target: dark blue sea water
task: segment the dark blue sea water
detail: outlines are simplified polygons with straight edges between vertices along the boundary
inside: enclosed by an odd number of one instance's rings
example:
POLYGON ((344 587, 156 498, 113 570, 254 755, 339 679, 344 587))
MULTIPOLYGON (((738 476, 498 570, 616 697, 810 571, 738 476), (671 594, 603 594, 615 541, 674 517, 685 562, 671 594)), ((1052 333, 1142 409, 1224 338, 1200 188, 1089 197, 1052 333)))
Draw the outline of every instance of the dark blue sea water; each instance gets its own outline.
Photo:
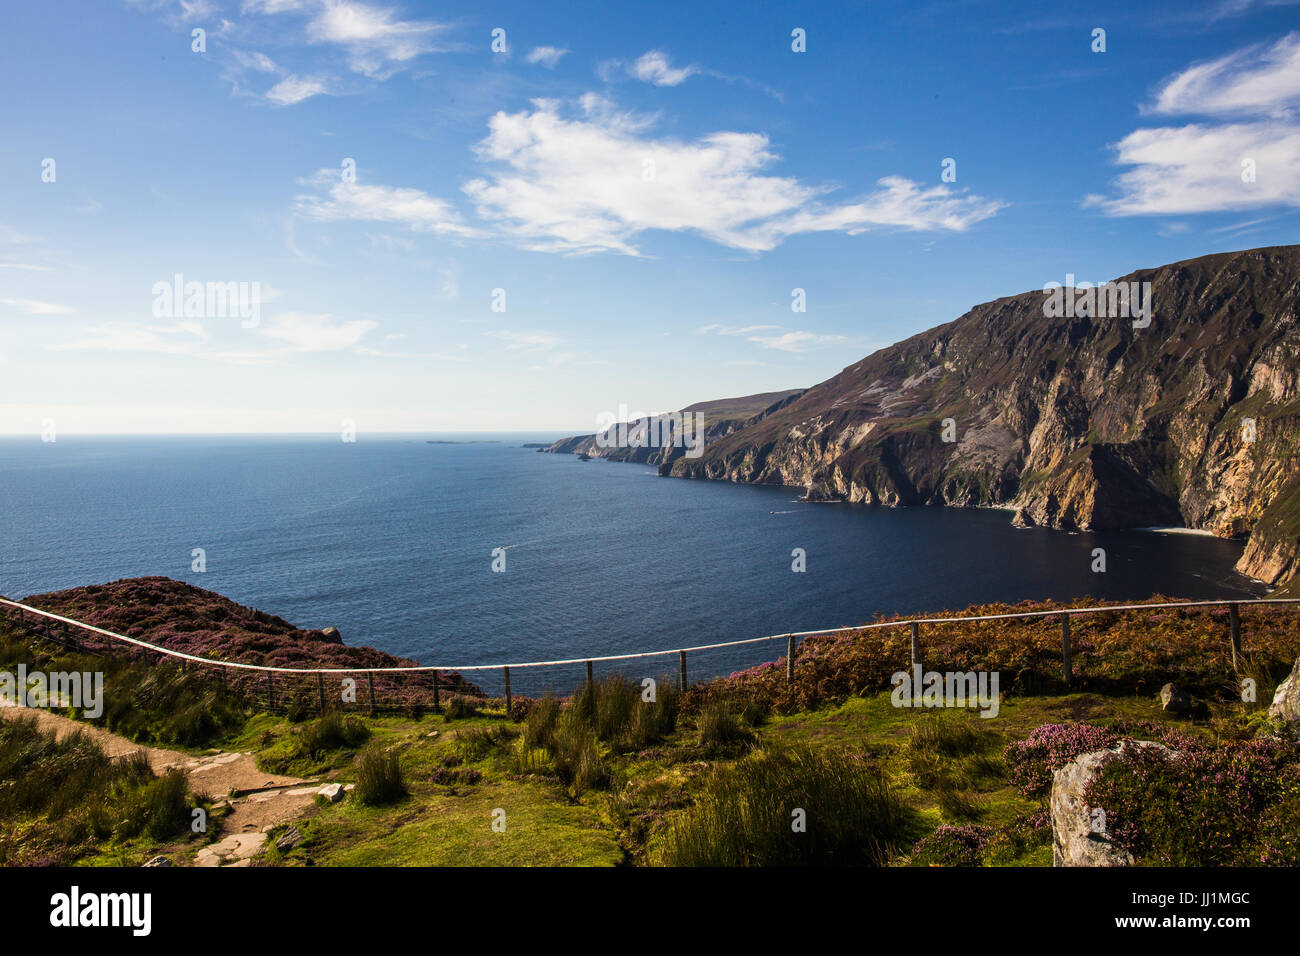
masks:
MULTIPOLYGON (((1211 538, 1138 532, 1083 534, 1013 529, 1007 511, 922 508, 896 509, 799 503, 796 490, 659 478, 651 467, 536 453, 519 445, 561 436, 495 435, 496 443, 427 444, 428 436, 361 437, 350 445, 333 436, 149 438, 0 439, 0 594, 19 596, 140 575, 164 575, 192 583, 308 627, 338 626, 348 644, 368 644, 431 664, 486 664, 664 649, 866 621, 876 613, 932 611, 988 601, 1078 597, 1143 598, 1157 592, 1190 598, 1256 595, 1264 588, 1231 571, 1242 545, 1211 538), (807 551, 807 573, 790 571, 794 547, 807 551), (506 572, 491 572, 493 548, 506 547, 506 572), (1092 572, 1092 550, 1107 550, 1107 573, 1092 572), (193 548, 206 550, 206 573, 191 572, 193 548)), ((777 643, 692 656, 691 677, 730 671, 783 652, 777 643)), ((579 678, 579 667, 518 677, 518 690, 536 690, 540 680, 567 689, 579 678)), ((676 657, 634 665, 628 673, 668 673, 676 657)), ((491 689, 496 675, 469 675, 491 689)))

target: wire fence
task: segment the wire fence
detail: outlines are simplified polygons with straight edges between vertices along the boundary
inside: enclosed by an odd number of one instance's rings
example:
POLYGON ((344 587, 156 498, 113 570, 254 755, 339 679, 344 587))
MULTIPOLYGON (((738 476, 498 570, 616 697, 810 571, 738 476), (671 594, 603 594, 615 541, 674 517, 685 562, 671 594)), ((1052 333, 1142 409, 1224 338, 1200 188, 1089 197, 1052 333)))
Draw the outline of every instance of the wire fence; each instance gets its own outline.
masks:
POLYGON ((292 702, 312 701, 322 713, 341 702, 376 713, 382 710, 430 706, 439 712, 449 695, 460 692, 459 674, 501 675, 506 710, 510 713, 513 704, 512 673, 585 666, 585 682, 593 682, 597 665, 666 658, 682 691, 690 685, 689 656, 785 640, 786 683, 794 681, 800 642, 874 630, 907 628, 910 633, 910 666, 922 666, 925 654, 922 627, 1052 618, 1059 623, 1062 676, 1067 687, 1073 682, 1071 620, 1086 615, 1169 609, 1229 608, 1228 639, 1234 672, 1239 669, 1242 658, 1241 606, 1300 605, 1300 597, 1120 604, 981 615, 931 616, 777 634, 737 640, 650 651, 512 663, 452 665, 435 664, 386 667, 287 667, 221 660, 175 650, 0 597, 0 614, 28 635, 61 644, 71 650, 91 654, 110 653, 121 645, 160 661, 173 661, 185 671, 192 667, 218 682, 223 692, 238 693, 271 711, 284 711, 292 702), (351 681, 352 696, 326 692, 326 678, 351 681))

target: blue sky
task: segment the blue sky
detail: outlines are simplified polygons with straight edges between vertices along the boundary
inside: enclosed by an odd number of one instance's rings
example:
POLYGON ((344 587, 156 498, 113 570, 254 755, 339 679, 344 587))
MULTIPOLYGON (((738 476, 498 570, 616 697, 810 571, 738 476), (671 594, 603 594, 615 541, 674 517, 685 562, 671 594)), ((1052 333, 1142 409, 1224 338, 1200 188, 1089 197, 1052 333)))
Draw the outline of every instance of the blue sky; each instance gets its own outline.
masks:
POLYGON ((48 420, 62 433, 335 432, 346 417, 366 432, 519 429, 590 431, 602 410, 671 410, 695 401, 814 384, 877 348, 958 316, 973 304, 1075 276, 1093 281, 1209 252, 1295 242, 1300 197, 1300 6, 1282 2, 1038 4, 449 4, 340 0, 52 0, 6 7, 0 32, 0 119, 0 432, 37 435, 48 420), (156 289, 179 274, 185 282, 258 284, 258 315, 159 313, 156 289), (792 312, 792 289, 804 289, 807 310, 792 312), (804 53, 791 49, 796 27, 807 37, 804 53), (1105 30, 1105 52, 1093 52, 1095 28, 1105 30), (955 160, 955 182, 942 179, 944 159, 955 160))

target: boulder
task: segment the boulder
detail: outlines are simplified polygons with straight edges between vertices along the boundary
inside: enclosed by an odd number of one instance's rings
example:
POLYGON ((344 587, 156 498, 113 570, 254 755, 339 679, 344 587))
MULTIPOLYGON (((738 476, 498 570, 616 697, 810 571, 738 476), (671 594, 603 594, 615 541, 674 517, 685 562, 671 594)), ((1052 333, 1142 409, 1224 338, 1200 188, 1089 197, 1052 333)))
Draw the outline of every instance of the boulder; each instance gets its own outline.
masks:
POLYGON ((1104 767, 1123 756, 1133 748, 1156 748, 1171 756, 1175 752, 1157 742, 1124 740, 1113 747, 1080 755, 1054 772, 1050 801, 1050 808, 1053 836, 1053 866, 1131 866, 1134 862, 1132 856, 1112 843, 1100 818, 1094 821, 1093 809, 1084 803, 1083 793, 1104 767))
POLYGON ((301 842, 303 838, 301 831, 296 827, 291 826, 278 838, 275 845, 280 852, 287 852, 291 850, 301 842))
POLYGON ((1290 674, 1276 689, 1273 700, 1268 712, 1270 717, 1280 718, 1292 724, 1300 724, 1300 658, 1298 658, 1290 674))
POLYGON ((321 632, 325 639, 333 643, 342 643, 341 635, 339 631, 336 627, 331 626, 323 629, 321 632))
POLYGON ((1192 699, 1186 692, 1173 683, 1166 683, 1159 692, 1159 696, 1163 710, 1176 714, 1186 714, 1192 710, 1192 699))
POLYGON ((153 868, 164 868, 173 866, 172 860, 164 856, 156 856, 148 861, 142 866, 153 868))
POLYGON ((342 800, 344 795, 344 787, 338 783, 333 783, 322 786, 316 793, 332 803, 336 803, 342 800))

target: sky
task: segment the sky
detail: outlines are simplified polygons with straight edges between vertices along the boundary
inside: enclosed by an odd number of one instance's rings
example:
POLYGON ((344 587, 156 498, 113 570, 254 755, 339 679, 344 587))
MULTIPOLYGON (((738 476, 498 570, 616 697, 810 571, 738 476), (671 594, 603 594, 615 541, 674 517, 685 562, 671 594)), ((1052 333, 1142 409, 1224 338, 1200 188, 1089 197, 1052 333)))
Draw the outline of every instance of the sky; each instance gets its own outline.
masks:
POLYGON ((157 433, 488 431, 592 432, 602 412, 660 412, 707 400, 816 384, 879 348, 959 316, 977 303, 1075 278, 1095 282, 1199 254, 1297 242, 1300 208, 1300 5, 1286 2, 1068 3, 443 3, 334 0, 52 0, 4 5, 0 20, 0 434, 157 433))

